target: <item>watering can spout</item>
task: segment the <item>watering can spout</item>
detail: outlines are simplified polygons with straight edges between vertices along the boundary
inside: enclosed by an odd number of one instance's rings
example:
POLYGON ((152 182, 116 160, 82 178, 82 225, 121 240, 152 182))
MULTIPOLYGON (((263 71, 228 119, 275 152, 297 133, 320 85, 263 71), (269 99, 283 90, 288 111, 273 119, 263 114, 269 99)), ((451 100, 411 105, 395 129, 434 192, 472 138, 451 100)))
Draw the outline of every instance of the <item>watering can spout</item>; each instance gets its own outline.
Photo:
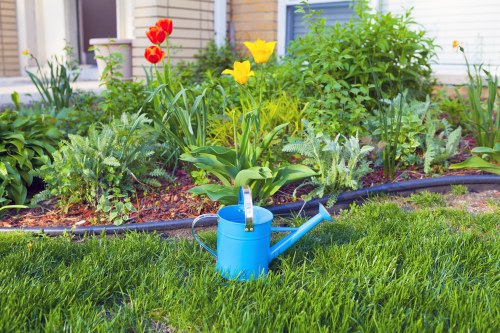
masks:
POLYGON ((291 246, 294 244, 314 227, 324 220, 333 221, 330 215, 326 209, 322 204, 319 204, 319 212, 314 216, 294 231, 282 239, 271 248, 270 253, 270 261, 272 260, 284 252, 291 246))

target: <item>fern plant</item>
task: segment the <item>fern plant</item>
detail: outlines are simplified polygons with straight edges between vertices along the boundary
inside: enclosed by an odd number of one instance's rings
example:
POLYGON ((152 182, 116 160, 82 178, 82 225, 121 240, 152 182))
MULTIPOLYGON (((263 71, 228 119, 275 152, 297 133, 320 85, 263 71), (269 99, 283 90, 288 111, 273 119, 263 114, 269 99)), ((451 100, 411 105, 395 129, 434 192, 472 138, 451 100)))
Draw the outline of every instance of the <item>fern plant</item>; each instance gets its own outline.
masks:
POLYGON ((284 146, 283 151, 287 152, 298 153, 304 157, 304 164, 312 166, 318 171, 318 176, 312 178, 296 188, 294 195, 299 188, 307 185, 311 185, 315 188, 309 193, 302 198, 305 200, 310 200, 315 197, 322 197, 329 194, 328 206, 332 206, 336 202, 336 197, 340 191, 348 189, 358 189, 360 185, 359 182, 362 177, 371 171, 366 156, 374 147, 366 145, 361 147, 357 137, 351 137, 347 138, 338 134, 334 140, 321 133, 316 134, 315 128, 306 121, 304 121, 306 138, 302 141, 297 141, 284 146))
POLYGON ((462 131, 460 126, 453 130, 452 130, 451 126, 445 118, 440 121, 444 128, 444 130, 440 132, 438 136, 435 135, 437 126, 435 121, 428 122, 428 129, 425 140, 426 151, 424 157, 424 173, 431 173, 431 166, 435 164, 444 163, 451 157, 457 154, 459 142, 461 137, 462 131))
POLYGON ((86 202, 103 214, 111 221, 118 225, 128 218, 128 212, 132 211, 133 207, 128 199, 128 194, 133 193, 137 187, 160 186, 159 178, 168 178, 167 173, 163 170, 155 167, 154 159, 156 138, 153 130, 148 124, 152 122, 142 114, 137 113, 132 115, 123 114, 120 120, 116 120, 109 125, 103 125, 100 129, 96 126, 91 126, 87 137, 75 135, 69 135, 69 141, 64 142, 59 151, 55 153, 53 163, 46 159, 46 165, 38 169, 35 174, 41 177, 46 183, 46 190, 39 194, 34 199, 35 203, 54 195, 59 197, 59 203, 66 211, 72 203, 86 202), (124 205, 119 212, 113 208, 123 201, 124 205))

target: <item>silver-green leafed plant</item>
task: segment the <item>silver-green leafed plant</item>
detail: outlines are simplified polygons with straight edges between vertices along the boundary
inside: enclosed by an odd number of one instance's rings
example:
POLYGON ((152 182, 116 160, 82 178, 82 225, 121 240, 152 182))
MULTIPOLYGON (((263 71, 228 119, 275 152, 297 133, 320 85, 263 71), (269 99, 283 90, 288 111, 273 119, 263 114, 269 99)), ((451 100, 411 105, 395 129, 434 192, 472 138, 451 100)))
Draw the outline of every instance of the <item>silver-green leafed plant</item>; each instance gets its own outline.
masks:
POLYGON ((108 221, 119 224, 128 219, 129 213, 134 210, 128 194, 134 193, 136 188, 151 186, 160 186, 159 178, 167 178, 167 173, 162 169, 155 166, 154 157, 156 150, 156 139, 154 129, 148 125, 152 122, 142 114, 138 113, 131 115, 123 114, 121 118, 99 128, 93 125, 89 130, 87 138, 77 135, 69 135, 69 141, 64 141, 59 150, 53 154, 54 161, 46 160, 46 164, 34 172, 46 182, 46 190, 34 197, 33 204, 42 201, 52 196, 58 196, 60 206, 67 210, 71 204, 85 202, 95 208, 97 212, 105 216, 108 221))
POLYGON ((350 189, 354 190, 360 188, 360 178, 370 172, 369 162, 366 158, 367 154, 375 148, 367 145, 361 147, 357 137, 351 137, 347 138, 339 134, 333 140, 327 136, 321 133, 317 134, 313 126, 304 120, 305 130, 305 139, 293 142, 284 146, 283 151, 300 154, 305 158, 303 163, 311 166, 318 171, 318 176, 313 177, 296 188, 294 195, 299 188, 308 185, 314 186, 314 189, 309 193, 303 196, 303 200, 310 200, 315 197, 322 197, 329 194, 327 206, 331 206, 335 203, 337 195, 342 191, 350 189))

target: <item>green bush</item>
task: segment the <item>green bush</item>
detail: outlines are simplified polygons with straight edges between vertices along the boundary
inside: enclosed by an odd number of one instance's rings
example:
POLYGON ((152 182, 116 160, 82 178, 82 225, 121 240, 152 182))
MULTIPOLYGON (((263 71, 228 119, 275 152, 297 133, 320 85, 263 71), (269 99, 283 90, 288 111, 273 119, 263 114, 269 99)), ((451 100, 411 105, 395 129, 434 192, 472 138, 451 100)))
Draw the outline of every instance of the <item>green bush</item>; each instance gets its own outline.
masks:
POLYGON ((198 84, 203 82, 206 76, 210 77, 215 76, 219 76, 221 72, 236 60, 236 56, 232 49, 230 44, 227 40, 223 46, 218 47, 212 39, 205 48, 199 50, 195 57, 196 60, 192 62, 181 61, 175 66, 174 71, 179 76, 177 77, 184 85, 198 84))
POLYGON ((114 118, 120 118, 123 113, 127 113, 131 114, 140 111, 149 115, 152 111, 152 105, 146 102, 150 94, 143 83, 130 81, 122 81, 114 79, 109 81, 105 89, 100 96, 101 98, 98 103, 98 107, 110 120, 114 118))
POLYGON ((46 184, 46 190, 36 196, 33 202, 39 202, 53 195, 58 196, 60 200, 59 205, 66 209, 72 204, 85 202, 103 212, 108 220, 118 224, 127 219, 128 213, 133 210, 128 194, 134 193, 137 187, 160 186, 158 178, 167 176, 164 170, 157 167, 153 157, 157 148, 155 131, 148 125, 151 121, 141 114, 135 114, 131 116, 123 114, 120 120, 116 120, 108 125, 103 125, 100 129, 95 125, 91 126, 87 137, 71 135, 54 155, 53 163, 46 159, 46 165, 36 170, 36 174, 42 178, 46 184))
MULTIPOLYGON (((381 90, 390 98, 396 97, 400 91, 398 85, 407 88, 411 97, 423 98, 430 92, 432 87, 430 62, 435 55, 435 44, 415 22, 408 11, 402 15, 368 11, 367 4, 363 1, 355 7, 357 14, 346 25, 325 26, 325 19, 316 18, 314 13, 305 14, 310 30, 308 34, 291 42, 289 49, 290 56, 283 59, 282 80, 297 85, 295 93, 304 98, 310 103, 305 116, 318 130, 327 134, 336 134, 353 135, 363 131, 362 125, 368 114, 376 105, 376 92, 372 89, 375 75, 380 82, 381 90)), ((300 6, 299 11, 305 12, 300 6)))
POLYGON ((57 144, 61 137, 61 133, 54 125, 56 121, 53 117, 40 115, 25 116, 16 111, 6 110, 0 113, 0 206, 13 202, 18 205, 27 202, 27 188, 32 184, 33 178, 31 171, 36 168, 40 167, 51 158, 51 154, 56 150, 57 144))

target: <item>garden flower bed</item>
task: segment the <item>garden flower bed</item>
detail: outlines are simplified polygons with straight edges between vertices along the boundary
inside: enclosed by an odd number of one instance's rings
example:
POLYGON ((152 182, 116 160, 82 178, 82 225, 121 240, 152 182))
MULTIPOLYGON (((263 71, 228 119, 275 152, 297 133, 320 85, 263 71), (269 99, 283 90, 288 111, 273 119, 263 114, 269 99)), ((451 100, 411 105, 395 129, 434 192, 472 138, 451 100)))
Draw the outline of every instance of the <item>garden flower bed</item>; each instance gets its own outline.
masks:
POLYGON ((435 47, 432 40, 414 26, 409 15, 378 14, 367 11, 344 26, 327 27, 322 20, 311 20, 312 32, 291 43, 288 56, 277 62, 274 56, 276 42, 260 40, 245 42, 248 56, 234 54, 211 46, 199 54, 196 64, 171 64, 169 36, 175 33, 174 24, 168 17, 160 20, 145 33, 153 45, 145 48, 144 57, 152 65, 146 72, 146 82, 121 82, 119 75, 119 59, 114 56, 102 57, 107 66, 101 79, 107 89, 99 96, 72 92, 70 83, 77 78, 68 74, 75 68, 71 57, 48 62, 49 72, 43 71, 35 56, 28 51, 23 52, 37 62, 38 70, 28 73, 42 96, 42 103, 28 106, 20 105, 14 92, 12 106, 0 113, 0 227, 71 227, 130 223, 191 218, 204 213, 214 213, 222 205, 236 204, 240 186, 251 186, 254 204, 262 206, 326 198, 328 207, 343 193, 380 184, 447 175, 499 174, 500 142, 497 78, 467 62, 466 51, 457 40, 452 46, 464 55, 468 70, 467 96, 433 93, 431 65, 435 47), (482 98, 481 73, 488 77, 488 95, 482 98), (374 32, 385 34, 393 43, 365 43, 380 40, 374 32), (392 27, 396 25, 402 28, 396 33, 392 27))

